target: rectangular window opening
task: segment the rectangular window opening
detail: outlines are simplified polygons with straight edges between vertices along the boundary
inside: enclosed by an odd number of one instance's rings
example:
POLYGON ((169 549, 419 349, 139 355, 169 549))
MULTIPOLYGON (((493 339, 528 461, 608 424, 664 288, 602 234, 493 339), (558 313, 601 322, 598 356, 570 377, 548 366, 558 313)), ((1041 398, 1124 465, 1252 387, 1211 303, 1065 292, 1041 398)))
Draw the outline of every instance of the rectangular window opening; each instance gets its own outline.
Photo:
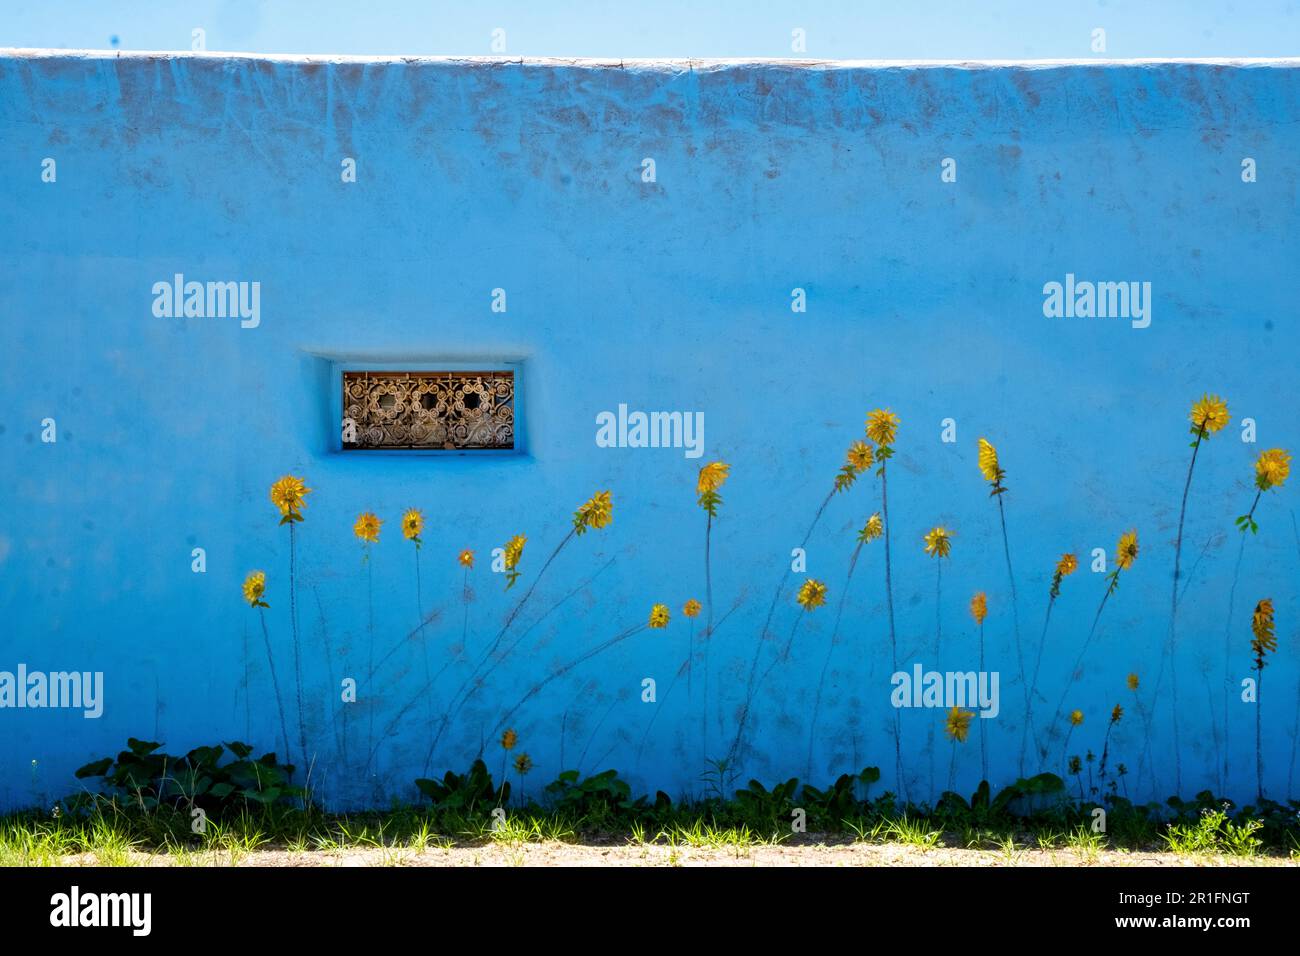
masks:
POLYGON ((445 451, 513 450, 515 446, 515 380, 513 371, 344 371, 343 382, 344 450, 393 450, 445 451))

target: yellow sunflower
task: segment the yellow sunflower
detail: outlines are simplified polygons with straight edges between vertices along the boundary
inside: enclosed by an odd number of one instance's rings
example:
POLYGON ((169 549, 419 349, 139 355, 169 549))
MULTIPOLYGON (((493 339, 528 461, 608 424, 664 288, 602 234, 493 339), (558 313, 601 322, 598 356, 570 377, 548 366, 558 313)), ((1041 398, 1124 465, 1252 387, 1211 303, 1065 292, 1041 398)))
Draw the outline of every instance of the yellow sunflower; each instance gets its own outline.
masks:
POLYGON ((402 530, 405 538, 414 542, 418 545, 422 542, 420 537, 424 523, 424 517, 420 509, 410 508, 404 514, 402 520, 402 530))
POLYGON ((805 611, 810 611, 825 604, 827 592, 827 587, 823 582, 810 578, 801 585, 796 598, 798 604, 803 607, 805 611))
POLYGON ((1070 722, 1072 726, 1077 726, 1081 725, 1084 719, 1083 711, 1076 709, 1071 712, 1070 717, 1070 722))
POLYGON ((263 600, 266 584, 266 574, 261 571, 252 571, 247 576, 242 585, 243 599, 252 607, 270 607, 263 600))
POLYGON ((942 526, 937 526, 925 535, 925 550, 927 554, 933 557, 945 558, 950 556, 952 532, 942 526))
POLYGON ((1119 569, 1126 570, 1130 568, 1138 554, 1138 546, 1137 533, 1135 529, 1131 529, 1122 534, 1117 546, 1116 563, 1119 569))
POLYGON ((1229 411, 1225 401, 1216 395, 1204 394, 1202 398, 1194 403, 1189 414, 1193 433, 1199 433, 1203 430, 1205 435, 1216 433, 1228 425, 1230 421, 1229 411))
POLYGON ((847 464, 858 472, 869 470, 874 462, 874 454, 871 445, 861 440, 856 440, 850 446, 846 456, 847 464))
POLYGON ((1267 598, 1259 601, 1252 615, 1252 628, 1253 638, 1251 642, 1252 651, 1256 656, 1258 665, 1262 668, 1264 655, 1275 651, 1277 646, 1275 633, 1274 608, 1272 600, 1267 598))
POLYGON ((508 751, 514 749, 518 739, 516 731, 512 728, 508 728, 503 733, 501 739, 500 744, 504 750, 508 751))
POLYGON ((879 511, 871 515, 859 533, 858 540, 865 543, 880 537, 883 533, 883 521, 879 511))
POLYGON ((1129 690, 1135 692, 1138 690, 1140 682, 1138 674, 1134 673, 1129 673, 1126 679, 1126 684, 1129 690))
POLYGON ((988 613, 986 593, 981 591, 976 593, 972 598, 970 602, 970 612, 972 617, 978 625, 982 625, 988 613))
POLYGON ((656 603, 652 607, 649 617, 648 624, 649 628, 661 629, 666 627, 670 619, 670 613, 667 605, 660 603, 656 603))
POLYGON ((695 599, 690 599, 685 602, 682 611, 683 615, 688 618, 694 618, 698 616, 702 609, 701 603, 695 599))
POLYGON ((305 496, 313 490, 306 487, 303 479, 290 475, 285 475, 272 484, 270 491, 270 498, 282 514, 282 523, 303 520, 299 510, 305 507, 305 496))
POLYGON ((1078 560, 1076 555, 1072 553, 1065 553, 1058 561, 1055 571, 1056 574, 1062 577, 1068 576, 1072 574, 1077 570, 1078 564, 1078 560))
POLYGON ((725 482, 729 473, 730 465, 720 461, 715 461, 706 464, 700 469, 697 484, 697 493, 702 495, 708 492, 717 492, 725 482))
POLYGON ((611 492, 607 490, 595 494, 575 512, 573 520, 575 533, 580 536, 588 529, 600 529, 609 525, 612 521, 612 499, 611 492))
POLYGON ((457 560, 460 565, 468 569, 472 569, 474 564, 474 551, 467 549, 463 549, 459 554, 457 560))
POLYGON ((1289 476, 1289 466, 1291 457, 1284 449, 1275 448, 1261 452, 1255 464, 1256 484, 1260 491, 1282 486, 1289 476))
POLYGON ((365 512, 358 516, 353 528, 355 536, 365 543, 372 544, 378 542, 382 520, 370 512, 365 512))
POLYGON ((998 456, 995 447, 986 439, 981 437, 978 441, 978 466, 985 480, 998 485, 1005 475, 999 466, 998 456))
POLYGON ((899 417, 887 408, 873 410, 868 416, 866 423, 866 431, 869 438, 879 446, 892 446, 896 437, 897 429, 900 423, 899 417))
POLYGON ((974 715, 972 711, 967 710, 954 706, 948 713, 945 720, 945 733, 948 738, 956 742, 963 743, 967 740, 971 721, 974 715))

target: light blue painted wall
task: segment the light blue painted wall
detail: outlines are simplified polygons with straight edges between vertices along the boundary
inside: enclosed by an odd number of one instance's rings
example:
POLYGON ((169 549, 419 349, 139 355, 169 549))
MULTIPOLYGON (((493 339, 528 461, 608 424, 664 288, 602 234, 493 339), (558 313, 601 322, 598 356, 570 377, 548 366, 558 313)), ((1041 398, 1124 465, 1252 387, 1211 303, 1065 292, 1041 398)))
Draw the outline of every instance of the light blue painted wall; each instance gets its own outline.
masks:
MULTIPOLYGON (((9 55, 0 56, 0 305, 3 309, 0 552, 3 668, 103 670, 107 709, 96 722, 67 711, 0 710, 0 798, 9 806, 66 793, 74 767, 146 735, 176 750, 231 737, 278 747, 278 721, 256 617, 238 596, 248 569, 269 572, 269 631, 293 723, 287 538, 266 490, 289 471, 312 486, 298 551, 304 697, 315 784, 336 806, 414 792, 436 718, 462 680, 459 548, 475 548, 468 656, 481 654, 589 494, 613 489, 615 523, 566 545, 507 637, 523 639, 456 716, 429 769, 463 768, 481 747, 496 764, 495 725, 540 679, 670 603, 670 628, 637 634, 548 684, 511 719, 535 764, 533 791, 563 767, 618 768, 640 788, 696 791, 705 760, 727 753, 768 605, 868 410, 887 404, 903 419, 888 479, 899 658, 951 670, 975 667, 977 638, 965 606, 977 588, 989 592, 988 664, 1002 674, 1002 715, 985 723, 995 786, 1016 776, 1024 706, 996 508, 976 468, 976 437, 992 438, 1008 474, 1007 514, 1025 656, 1036 651, 1054 560, 1075 549, 1086 565, 1064 585, 1044 650, 1036 722, 1048 723, 1105 587, 1086 557, 1136 526, 1142 553, 1107 606, 1068 703, 1087 712, 1070 752, 1099 751, 1110 707, 1129 712, 1110 740, 1132 796, 1165 796, 1175 788, 1170 671, 1153 697, 1169 632, 1173 546, 1188 458, 1187 408, 1206 389, 1227 396, 1235 422, 1201 449, 1188 505, 1178 648, 1182 790, 1253 794, 1253 708, 1230 696, 1227 782, 1218 738, 1226 684, 1248 676, 1250 610, 1261 596, 1276 599, 1280 649, 1264 684, 1266 789, 1281 798, 1290 786, 1298 706, 1295 488, 1265 495, 1228 611, 1239 545, 1232 519, 1250 506, 1253 457, 1265 446, 1299 447, 1294 310, 1298 81, 1295 63, 1086 65, 1017 67, 434 61, 311 62, 213 56, 9 55), (366 456, 333 452, 334 363, 521 362, 528 454, 509 458, 366 456), (696 461, 675 450, 597 448, 594 415, 618 407, 704 411, 707 456, 733 465, 712 542, 715 616, 735 606, 709 643, 707 742, 701 740, 704 664, 667 694, 690 640, 681 602, 704 595, 704 515, 695 503, 696 461), (151 286, 174 275, 261 282, 262 323, 153 317, 151 286), (1042 286, 1066 276, 1153 283, 1153 322, 1044 318, 1042 286), (367 508, 388 520, 373 558, 376 655, 397 647, 366 694, 366 577, 350 524, 367 508), (397 532, 406 506, 429 516, 421 558, 427 646, 440 683, 425 702, 412 547, 397 532), (942 644, 935 658, 936 574, 920 536, 938 522, 957 532, 941 585, 942 644), (488 553, 517 532, 529 536, 521 586, 506 594, 488 553), (1145 728, 1123 679, 1138 671, 1155 766, 1143 766, 1145 728), (342 714, 333 683, 362 679, 362 700, 342 714), (381 743, 373 781, 362 770, 371 716, 381 743), (1241 416, 1258 421, 1259 445, 1238 440, 1241 416), (658 679, 659 704, 640 702, 642 677, 658 679), (358 183, 340 182, 342 157, 357 158, 358 183), (206 548, 207 574, 190 572, 190 548, 206 548), (40 442, 42 418, 57 419, 58 443, 40 442), (489 311, 495 287, 508 290, 508 314, 489 311), (942 158, 958 160, 958 182, 940 182, 942 158), (1240 181, 1244 156, 1258 161, 1258 183, 1240 181), (807 313, 791 313, 792 288, 807 289, 807 313), (42 158, 57 159, 57 183, 41 182, 42 158), (658 183, 641 182, 642 158, 656 159, 658 183), (958 443, 940 442, 945 417, 957 420, 958 443)), ((817 780, 874 763, 895 780, 881 542, 863 549, 823 686, 822 672, 857 527, 880 505, 880 482, 866 478, 831 501, 808 543, 809 573, 829 584, 831 603, 799 624, 790 656, 755 694, 738 770, 747 777, 805 776, 813 701, 824 686, 811 770, 817 780)), ((934 709, 902 712, 904 783, 914 799, 946 787, 950 755, 934 709)), ((790 638, 795 574, 786 581, 757 670, 790 638)), ((957 751, 959 790, 979 780, 976 737, 957 751)))

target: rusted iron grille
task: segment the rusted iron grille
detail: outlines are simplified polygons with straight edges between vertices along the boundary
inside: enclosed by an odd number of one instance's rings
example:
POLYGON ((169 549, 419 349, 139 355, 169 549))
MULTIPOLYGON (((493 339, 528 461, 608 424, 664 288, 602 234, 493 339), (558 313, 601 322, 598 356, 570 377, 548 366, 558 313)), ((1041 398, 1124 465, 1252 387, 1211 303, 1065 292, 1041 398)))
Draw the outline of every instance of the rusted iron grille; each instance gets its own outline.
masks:
POLYGON ((343 372, 344 449, 479 450, 514 449, 514 379, 511 371, 343 372), (355 424, 354 441, 348 441, 347 419, 355 424))

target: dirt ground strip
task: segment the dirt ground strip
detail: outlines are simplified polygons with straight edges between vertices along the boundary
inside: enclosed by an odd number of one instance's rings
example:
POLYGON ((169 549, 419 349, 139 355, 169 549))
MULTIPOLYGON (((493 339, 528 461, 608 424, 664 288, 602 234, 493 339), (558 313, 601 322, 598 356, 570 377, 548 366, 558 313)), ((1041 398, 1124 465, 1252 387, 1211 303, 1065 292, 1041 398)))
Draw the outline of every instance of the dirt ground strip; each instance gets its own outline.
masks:
MULTIPOLYGON (((440 866, 444 867, 503 866, 904 866, 933 867, 990 866, 1151 866, 1174 867, 1233 866, 1297 866, 1300 860, 1271 856, 1249 858, 1202 855, 1187 856, 1158 852, 1104 850, 1090 853, 1067 849, 1043 850, 1028 848, 1011 852, 937 847, 925 849, 899 845, 852 844, 768 845, 717 849, 656 844, 612 846, 542 842, 471 846, 431 847, 423 850, 387 848, 299 851, 264 850, 247 853, 203 852, 184 856, 138 853, 130 855, 131 866, 242 866, 293 867, 440 866)), ((64 858, 65 866, 101 865, 92 854, 64 858)))

